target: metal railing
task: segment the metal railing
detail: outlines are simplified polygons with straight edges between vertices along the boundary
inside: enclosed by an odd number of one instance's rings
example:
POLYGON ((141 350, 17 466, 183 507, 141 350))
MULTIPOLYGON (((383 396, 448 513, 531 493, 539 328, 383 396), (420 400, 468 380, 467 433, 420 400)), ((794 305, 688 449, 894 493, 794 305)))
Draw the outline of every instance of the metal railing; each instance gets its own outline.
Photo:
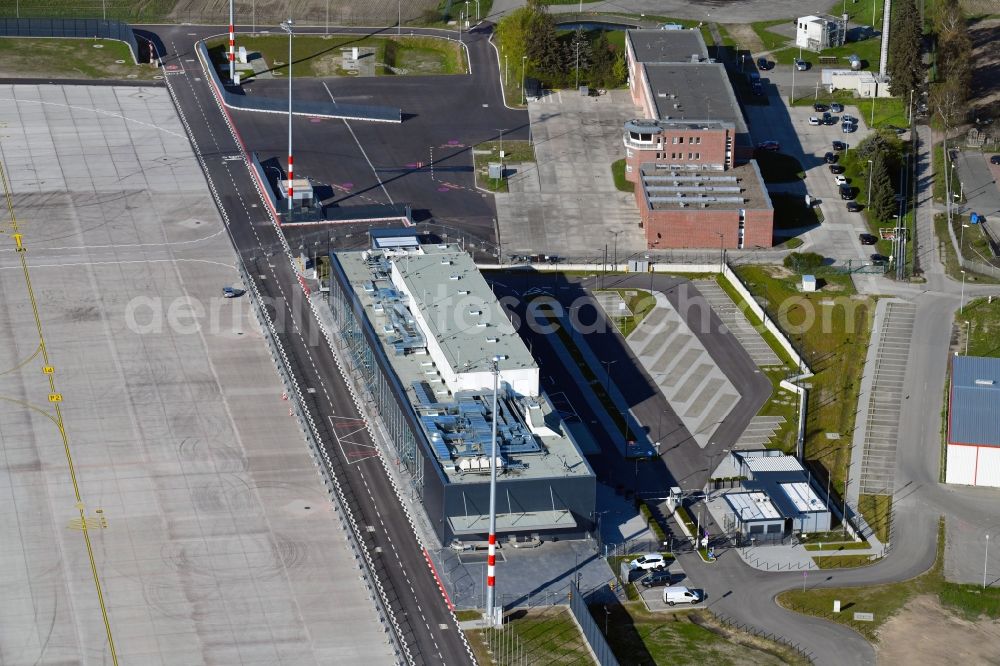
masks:
POLYGON ((794 641, 780 634, 763 630, 749 623, 739 621, 718 612, 713 612, 713 614, 720 623, 727 628, 737 631, 751 634, 757 637, 779 643, 783 645, 811 663, 815 661, 814 654, 803 646, 801 643, 794 641))
POLYGON ((605 636, 600 629, 591 614, 585 597, 580 591, 575 584, 571 584, 571 591, 569 603, 569 608, 580 628, 583 636, 590 648, 599 666, 618 666, 619 662, 612 651, 605 636))

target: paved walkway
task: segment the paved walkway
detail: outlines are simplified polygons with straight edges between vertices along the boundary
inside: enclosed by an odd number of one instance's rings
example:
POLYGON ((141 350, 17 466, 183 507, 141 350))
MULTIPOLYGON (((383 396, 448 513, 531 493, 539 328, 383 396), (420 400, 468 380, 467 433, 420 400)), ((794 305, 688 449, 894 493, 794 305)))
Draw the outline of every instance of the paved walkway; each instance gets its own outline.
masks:
POLYGON ((859 494, 893 494, 896 464, 896 453, 901 403, 904 399, 904 380, 916 309, 916 305, 897 299, 883 300, 877 303, 871 341, 863 373, 854 434, 848 492, 848 501, 857 506, 859 494))
POLYGON ((768 344, 750 323, 744 314, 715 280, 699 280, 694 282, 695 286, 729 330, 737 339, 757 365, 762 367, 783 366, 782 362, 768 344))
POLYGON ((698 444, 704 448, 716 430, 740 399, 739 393, 709 354, 705 347, 663 293, 655 292, 656 306, 642 321, 627 339, 627 344, 662 392, 698 444))

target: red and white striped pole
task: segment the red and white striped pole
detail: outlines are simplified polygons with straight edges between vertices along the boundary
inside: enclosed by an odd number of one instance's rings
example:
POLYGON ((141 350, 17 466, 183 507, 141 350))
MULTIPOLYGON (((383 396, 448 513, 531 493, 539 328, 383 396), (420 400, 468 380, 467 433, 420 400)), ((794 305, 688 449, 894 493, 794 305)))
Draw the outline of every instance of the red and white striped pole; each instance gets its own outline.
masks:
POLYGON ((288 69, 288 175, 287 186, 288 212, 291 214, 294 208, 293 195, 293 171, 292 126, 292 38, 294 25, 293 21, 290 17, 288 20, 281 23, 281 28, 287 32, 289 36, 288 69))
POLYGON ((235 83, 235 42, 234 19, 234 0, 230 0, 229 5, 229 50, 228 55, 229 65, 230 81, 235 83))
POLYGON ((489 510, 489 523, 486 600, 486 616, 488 626, 493 626, 495 622, 495 560, 496 538, 496 482, 497 448, 498 397, 499 381, 499 362, 503 356, 493 356, 493 369, 494 379, 491 424, 492 433, 491 440, 489 510))

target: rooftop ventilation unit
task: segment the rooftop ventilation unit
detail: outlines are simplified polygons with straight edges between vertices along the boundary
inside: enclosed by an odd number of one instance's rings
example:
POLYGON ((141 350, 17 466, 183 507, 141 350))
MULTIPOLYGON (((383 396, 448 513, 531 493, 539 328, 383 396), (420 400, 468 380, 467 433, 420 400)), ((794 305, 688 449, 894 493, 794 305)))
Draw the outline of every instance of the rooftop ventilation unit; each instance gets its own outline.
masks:
POLYGON ((975 384, 979 386, 992 386, 996 383, 994 380, 984 379, 976 379, 975 384))
POLYGON ((449 275, 449 280, 455 281, 459 280, 461 276, 456 273, 452 273, 454 274, 449 275))

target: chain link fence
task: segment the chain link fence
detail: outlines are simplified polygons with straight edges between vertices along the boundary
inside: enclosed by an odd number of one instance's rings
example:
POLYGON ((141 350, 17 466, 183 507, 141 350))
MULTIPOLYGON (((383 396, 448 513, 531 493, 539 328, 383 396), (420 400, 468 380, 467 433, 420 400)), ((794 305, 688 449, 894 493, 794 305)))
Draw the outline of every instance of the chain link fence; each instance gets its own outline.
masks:
POLYGON ((127 44, 136 63, 139 63, 139 52, 137 43, 131 25, 116 20, 48 19, 0 18, 0 36, 9 37, 46 37, 90 39, 97 38, 118 40, 127 44))

